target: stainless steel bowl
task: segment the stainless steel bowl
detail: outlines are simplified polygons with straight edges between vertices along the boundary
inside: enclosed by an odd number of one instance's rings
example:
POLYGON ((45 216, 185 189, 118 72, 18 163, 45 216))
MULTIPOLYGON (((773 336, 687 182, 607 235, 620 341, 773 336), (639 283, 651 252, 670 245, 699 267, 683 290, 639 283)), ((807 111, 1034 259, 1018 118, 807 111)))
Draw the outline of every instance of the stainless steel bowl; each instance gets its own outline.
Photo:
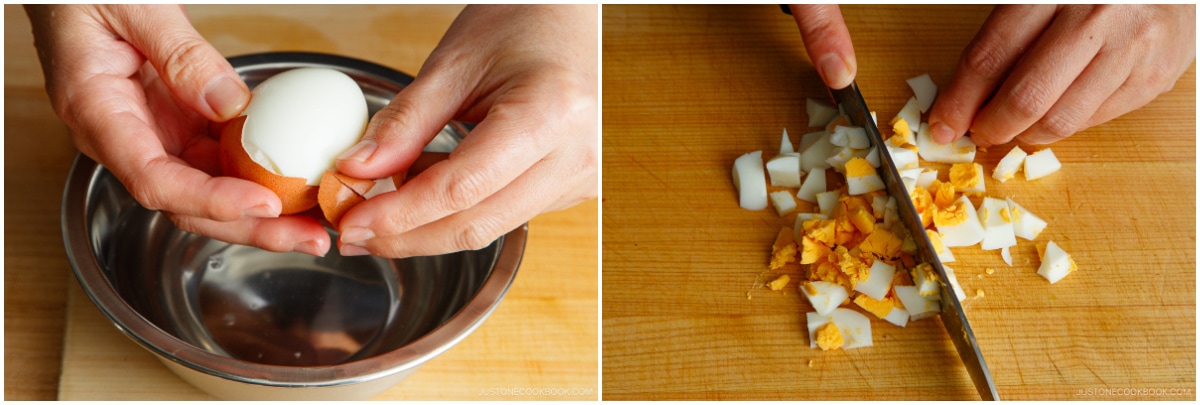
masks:
MULTIPOLYGON (((334 248, 323 259, 299 253, 273 253, 250 247, 228 244, 179 230, 163 214, 141 207, 111 173, 81 154, 73 165, 64 192, 62 228, 67 253, 77 279, 96 306, 122 331, 182 378, 216 397, 230 399, 349 399, 370 397, 398 383, 427 361, 461 341, 485 320, 511 285, 522 256, 527 228, 523 225, 481 250, 399 260, 370 257, 341 257, 334 248)), ((339 69, 358 81, 366 94, 372 115, 413 79, 388 68, 354 59, 310 53, 271 53, 232 58, 231 62, 251 87, 277 72, 297 67, 320 66, 339 69)), ((469 128, 453 122, 425 149, 449 152, 469 128)))

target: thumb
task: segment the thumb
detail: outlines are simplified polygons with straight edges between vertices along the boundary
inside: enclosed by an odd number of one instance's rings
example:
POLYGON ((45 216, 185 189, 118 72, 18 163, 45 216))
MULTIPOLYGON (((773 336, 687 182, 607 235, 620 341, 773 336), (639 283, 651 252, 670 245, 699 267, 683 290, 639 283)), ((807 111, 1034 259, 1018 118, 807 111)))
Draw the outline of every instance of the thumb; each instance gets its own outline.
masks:
POLYGON ((338 157, 337 170, 357 178, 377 178, 394 175, 408 169, 417 160, 426 144, 435 137, 457 112, 466 94, 461 80, 445 80, 454 75, 436 71, 416 78, 371 119, 362 140, 338 157))
POLYGON ((818 73, 829 88, 840 89, 849 85, 854 79, 857 69, 857 63, 850 35, 837 5, 809 5, 793 5, 789 6, 801 32, 807 52, 818 73))
POLYGON ((165 84, 177 98, 211 121, 222 122, 235 117, 244 109, 250 98, 249 89, 225 58, 202 37, 192 26, 181 6, 155 5, 113 7, 110 23, 117 32, 149 60, 165 84))

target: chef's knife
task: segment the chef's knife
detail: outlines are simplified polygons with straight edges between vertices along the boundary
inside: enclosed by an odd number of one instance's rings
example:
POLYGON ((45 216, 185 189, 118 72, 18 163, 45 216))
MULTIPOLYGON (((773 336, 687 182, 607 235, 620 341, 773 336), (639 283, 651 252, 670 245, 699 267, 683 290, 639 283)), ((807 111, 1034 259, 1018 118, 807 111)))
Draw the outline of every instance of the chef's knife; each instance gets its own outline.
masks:
POLYGON ((872 146, 878 148, 881 164, 878 171, 886 186, 888 193, 896 199, 900 217, 917 246, 916 261, 928 263, 934 268, 940 280, 941 310, 940 317, 980 395, 983 400, 999 400, 994 383, 958 298, 949 284, 945 269, 938 257, 897 170, 874 121, 855 81, 845 88, 830 91, 853 125, 865 128, 872 146))

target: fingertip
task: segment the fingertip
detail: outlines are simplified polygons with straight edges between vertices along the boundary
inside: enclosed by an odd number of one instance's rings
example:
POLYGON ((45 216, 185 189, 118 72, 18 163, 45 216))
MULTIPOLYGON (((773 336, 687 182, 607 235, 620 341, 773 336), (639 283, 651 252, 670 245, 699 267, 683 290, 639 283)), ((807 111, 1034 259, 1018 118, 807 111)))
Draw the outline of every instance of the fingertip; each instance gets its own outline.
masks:
POLYGON ((834 89, 841 89, 849 86, 854 79, 856 68, 847 60, 835 53, 828 53, 821 57, 817 64, 818 72, 828 87, 834 89))
POLYGON ((292 251, 297 252, 304 253, 319 257, 324 257, 330 248, 330 243, 328 238, 317 238, 299 242, 293 247, 292 251))
POLYGON ((957 131, 956 131, 946 124, 939 121, 931 121, 930 128, 930 133, 934 141, 943 145, 948 144, 960 137, 957 131))
POLYGON ((219 76, 209 82, 204 91, 204 100, 211 110, 212 116, 209 118, 220 123, 235 117, 245 109, 250 99, 250 91, 247 85, 241 81, 228 76, 219 76))

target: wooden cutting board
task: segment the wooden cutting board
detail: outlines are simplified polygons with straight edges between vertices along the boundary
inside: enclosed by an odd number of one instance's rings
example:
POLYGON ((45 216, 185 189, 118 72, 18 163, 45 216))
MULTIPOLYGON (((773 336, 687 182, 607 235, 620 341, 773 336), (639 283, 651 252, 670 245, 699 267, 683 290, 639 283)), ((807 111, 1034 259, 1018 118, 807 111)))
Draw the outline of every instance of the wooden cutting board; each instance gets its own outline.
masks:
MULTIPOLYGON (((938 318, 912 322, 905 328, 873 320, 874 347, 826 352, 809 348, 803 317, 811 308, 791 283, 782 293, 765 290, 760 285, 778 275, 766 270, 772 241, 780 228, 793 225, 770 210, 741 210, 729 175, 735 157, 757 149, 772 157, 785 126, 793 136, 808 132, 804 98, 827 96, 808 60, 795 23, 774 5, 751 6, 605 6, 603 16, 603 386, 605 399, 966 399, 979 398, 938 318)), ((965 310, 1003 399, 1195 399, 1196 168, 1195 65, 1172 90, 1142 109, 1052 145, 1064 168, 1050 177, 1030 182, 1020 176, 1003 184, 987 178, 988 196, 1009 196, 1050 223, 1037 242, 1055 241, 1074 257, 1081 270, 1052 286, 1035 273, 1038 263, 1033 242, 1023 240, 1013 249, 1014 267, 1005 265, 996 251, 957 247, 952 265, 969 296, 984 290, 985 297, 966 299, 965 310)), ((960 53, 991 10, 983 6, 843 6, 843 12, 857 50, 859 86, 881 120, 891 119, 912 93, 904 80, 928 72, 937 84, 947 84, 960 53)), ((1007 144, 978 154, 987 174, 1012 146, 1007 144)))

